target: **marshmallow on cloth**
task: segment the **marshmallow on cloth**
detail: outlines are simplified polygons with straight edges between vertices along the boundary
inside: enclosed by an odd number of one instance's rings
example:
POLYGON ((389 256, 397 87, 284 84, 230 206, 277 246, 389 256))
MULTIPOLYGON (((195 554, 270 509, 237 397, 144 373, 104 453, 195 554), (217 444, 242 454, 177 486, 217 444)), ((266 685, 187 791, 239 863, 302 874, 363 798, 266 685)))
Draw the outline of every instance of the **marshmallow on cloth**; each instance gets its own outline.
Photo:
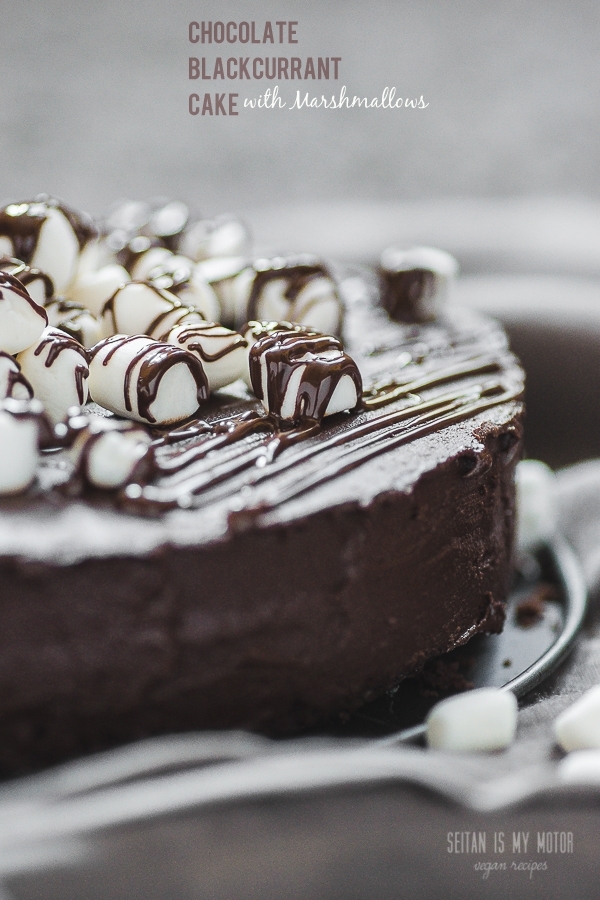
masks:
POLYGON ((88 358, 86 350, 74 337, 59 329, 48 326, 36 343, 17 355, 17 359, 25 376, 33 388, 35 397, 43 402, 48 417, 53 424, 63 421, 69 409, 74 406, 81 406, 86 402, 88 395, 88 358))
POLYGON ((222 215, 213 220, 201 220, 188 227, 181 237, 180 244, 180 251, 196 261, 217 257, 235 257, 248 252, 251 244, 251 238, 249 230, 245 223, 233 215, 222 215))
POLYGON ((585 693, 557 717, 554 728, 557 741, 564 751, 600 749, 600 685, 596 685, 585 693))
POLYGON ((153 337, 159 337, 167 333, 178 324, 186 322, 194 323, 204 321, 203 316, 191 307, 183 305, 173 294, 163 290, 148 282, 131 282, 118 289, 104 306, 102 317, 104 334, 108 336, 113 334, 146 335, 153 337))
POLYGON ((56 327, 70 335, 84 347, 89 348, 96 344, 102 337, 102 330, 101 323, 93 316, 89 310, 74 302, 56 298, 47 304, 46 309, 50 326, 56 327))
POLYGON ((47 324, 48 320, 45 309, 34 301, 21 283, 13 275, 0 271, 0 349, 11 354, 16 354, 30 346, 37 341, 47 324))
POLYGON ((259 259, 238 275, 232 287, 235 298, 237 325, 249 320, 284 320, 302 324, 326 334, 337 334, 340 328, 342 308, 337 286, 325 264, 317 258, 307 255, 287 258, 259 259))
POLYGON ((425 247, 417 247, 407 250, 388 248, 382 253, 379 273, 380 277, 382 304, 392 319, 399 322, 423 322, 435 319, 448 296, 451 283, 458 272, 458 264, 455 258, 446 252, 435 248, 425 247))
POLYGON ((453 696, 441 701, 434 706, 427 717, 426 724, 427 744, 434 749, 461 752, 489 751, 502 749, 510 745, 515 737, 517 722, 517 700, 511 692, 492 687, 473 690, 453 696))
POLYGON ((51 278, 44 272, 36 268, 32 268, 19 260, 9 257, 4 257, 0 259, 0 271, 7 272, 17 278, 20 283, 24 286, 30 296, 38 305, 43 306, 51 299, 54 293, 54 286, 51 278))
POLYGON ((133 423, 97 416, 91 416, 85 429, 80 431, 71 448, 70 454, 80 475, 91 485, 98 488, 111 490, 124 486, 135 472, 141 474, 140 470, 146 465, 150 468, 152 464, 151 439, 145 430, 133 423))
POLYGON ((185 350, 166 343, 155 341, 143 335, 130 336, 121 334, 107 338, 92 348, 90 367, 90 392, 92 399, 100 405, 124 417, 151 424, 164 425, 182 421, 195 413, 200 403, 208 399, 209 393, 207 377, 198 358, 185 350))
POLYGON ((37 400, 23 401, 7 399, 0 403, 0 495, 16 494, 27 489, 35 477, 39 454, 38 450, 41 424, 43 419, 43 405, 37 400))
POLYGON ((73 280, 81 251, 97 233, 90 218, 69 208, 56 199, 41 194, 35 200, 9 204, 0 210, 0 251, 48 274, 54 284, 54 290, 61 294, 73 280))
POLYGON ((178 325, 164 337, 167 342, 182 347, 197 356, 201 361, 208 379, 210 390, 215 390, 245 376, 248 368, 247 357, 247 341, 238 333, 230 330, 219 324, 207 322, 178 325))
POLYGON ((23 375, 19 364, 14 357, 7 353, 0 351, 0 401, 9 398, 13 398, 17 400, 27 400, 33 398, 33 390, 31 386, 23 375))
POLYGON ((254 392, 261 401, 267 412, 280 419, 296 423, 303 421, 320 422, 324 417, 356 408, 362 396, 362 379, 356 363, 346 354, 337 338, 310 331, 274 330, 257 340, 250 349, 249 360, 250 377, 254 392))

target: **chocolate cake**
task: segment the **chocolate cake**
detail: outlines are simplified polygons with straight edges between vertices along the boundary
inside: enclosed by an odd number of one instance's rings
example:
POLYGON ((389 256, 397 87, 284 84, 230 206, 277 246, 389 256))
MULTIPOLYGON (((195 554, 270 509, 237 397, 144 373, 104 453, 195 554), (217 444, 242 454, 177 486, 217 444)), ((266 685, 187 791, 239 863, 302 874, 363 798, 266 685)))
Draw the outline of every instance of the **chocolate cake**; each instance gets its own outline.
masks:
MULTIPOLYGON (((157 372, 170 351, 153 336, 153 372, 137 379, 146 391, 136 425, 122 422, 120 408, 93 405, 53 423, 54 450, 42 454, 34 483, 25 492, 0 498, 0 767, 4 773, 21 771, 143 736, 190 729, 245 728, 271 734, 294 733, 359 705, 477 633, 501 630, 510 566, 514 503, 514 469, 521 453, 523 374, 498 323, 451 306, 424 322, 393 321, 381 305, 374 277, 358 273, 341 279, 344 319, 341 341, 292 323, 251 323, 242 338, 250 347, 250 376, 229 386, 212 385, 210 364, 241 348, 239 335, 206 358, 206 379, 188 367, 210 399, 184 421, 159 427, 147 417, 157 394, 157 372), (102 481, 92 457, 97 443, 112 434, 138 443, 126 478, 102 481), (294 390, 293 413, 286 413, 285 389, 294 390)), ((90 393, 96 399, 94 380, 121 339, 109 337, 91 351, 90 393)), ((188 331, 201 334, 210 328, 179 321, 173 368, 194 350, 188 331)), ((139 357, 132 356, 127 372, 129 380, 139 357)), ((112 295, 109 315, 120 315, 112 295)), ((402 320, 401 301, 393 313, 402 320)))

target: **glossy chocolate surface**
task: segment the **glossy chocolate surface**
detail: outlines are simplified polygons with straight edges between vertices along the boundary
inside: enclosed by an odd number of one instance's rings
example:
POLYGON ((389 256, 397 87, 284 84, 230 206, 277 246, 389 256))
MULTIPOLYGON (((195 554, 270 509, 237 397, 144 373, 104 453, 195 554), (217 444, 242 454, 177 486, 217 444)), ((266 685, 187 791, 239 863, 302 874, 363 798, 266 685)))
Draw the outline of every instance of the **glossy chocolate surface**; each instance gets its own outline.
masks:
POLYGON ((296 731, 359 704, 477 632, 500 629, 510 566, 514 511, 513 471, 522 449, 522 375, 498 324, 458 308, 430 325, 410 326, 392 323, 363 285, 356 278, 344 286, 349 298, 344 345, 359 365, 365 389, 363 408, 326 419, 322 426, 284 429, 264 414, 260 404, 241 386, 218 392, 202 409, 202 418, 167 431, 152 430, 155 468, 117 495, 91 491, 72 494, 69 465, 63 452, 46 457, 39 484, 29 495, 1 502, 0 531, 0 709, 5 733, 0 759, 4 772, 35 766, 144 735, 194 728, 242 727, 273 733, 296 731))

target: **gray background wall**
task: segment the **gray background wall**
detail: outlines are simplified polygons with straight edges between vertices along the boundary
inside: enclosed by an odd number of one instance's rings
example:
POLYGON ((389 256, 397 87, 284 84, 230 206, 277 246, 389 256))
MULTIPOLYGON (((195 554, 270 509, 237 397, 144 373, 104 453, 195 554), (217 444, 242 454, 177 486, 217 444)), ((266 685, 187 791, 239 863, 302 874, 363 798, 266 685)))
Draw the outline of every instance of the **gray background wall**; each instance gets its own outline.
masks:
MULTIPOLYGON (((0 69, 0 172, 2 196, 16 198, 47 189, 98 214, 122 195, 140 197, 159 193, 188 199, 206 215, 233 208, 245 211, 300 202, 404 202, 449 197, 565 196, 600 200, 600 145, 597 120, 600 77, 600 6, 592 0, 502 0, 496 3, 473 0, 431 0, 318 2, 207 0, 106 0, 97 4, 71 0, 6 0, 2 3, 0 69), (399 96, 423 94, 430 105, 427 110, 290 111, 248 110, 233 119, 193 117, 187 113, 187 95, 198 84, 187 81, 187 58, 202 51, 187 42, 187 23, 192 19, 298 19, 298 56, 342 56, 340 85, 346 83, 349 93, 376 95, 387 85, 397 86, 399 96)), ((257 94, 265 82, 243 83, 242 96, 257 94)))

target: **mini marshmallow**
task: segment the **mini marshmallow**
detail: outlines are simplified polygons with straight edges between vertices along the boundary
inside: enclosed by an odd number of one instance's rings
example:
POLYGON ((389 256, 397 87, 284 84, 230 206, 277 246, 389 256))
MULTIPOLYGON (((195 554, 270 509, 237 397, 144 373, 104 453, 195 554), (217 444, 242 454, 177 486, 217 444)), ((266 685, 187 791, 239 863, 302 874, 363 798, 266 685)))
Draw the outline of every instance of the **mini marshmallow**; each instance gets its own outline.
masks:
POLYGON ((49 325, 56 327, 70 335, 84 347, 89 348, 96 344, 103 336, 101 323, 93 316, 89 310, 74 302, 57 298, 46 305, 46 310, 48 317, 49 325))
POLYGON ((244 376, 248 369, 246 340, 239 334, 215 323, 204 322, 194 324, 180 325, 171 330, 165 338, 168 343, 182 347, 197 356, 201 361, 208 379, 210 390, 212 391, 231 383, 244 376))
POLYGON ((325 334, 334 334, 338 332, 341 320, 341 303, 336 284, 325 265, 318 259, 305 255, 287 259, 282 257, 256 260, 253 265, 239 274, 235 279, 231 289, 235 300, 236 325, 240 325, 247 320, 254 319, 297 322, 325 334))
POLYGON ((344 352, 338 338, 308 331, 275 331, 256 340, 250 350, 249 367, 252 387, 257 398, 261 400, 266 411, 277 418, 296 423, 302 421, 320 422, 324 417, 356 408, 362 395, 362 381, 356 362, 344 352))
POLYGON ((87 217, 68 208, 55 199, 42 194, 36 200, 10 204, 0 210, 0 234, 9 239, 12 247, 10 255, 48 274, 53 281, 55 290, 59 293, 63 293, 74 277, 81 249, 95 234, 95 229, 87 217))
POLYGON ((39 305, 32 299, 27 291, 15 277, 5 272, 0 272, 0 349, 11 354, 16 354, 30 346, 38 340, 48 322, 47 315, 43 307, 39 305))
POLYGON ((428 746, 438 750, 465 752, 488 751, 503 749, 510 745, 515 737, 517 721, 517 701, 513 693, 495 688, 482 688, 450 697, 436 704, 426 718, 426 735, 428 746))
POLYGON ((151 437, 142 429, 130 422, 124 422, 110 418, 94 416, 89 418, 87 427, 79 433, 70 451, 71 456, 79 472, 88 483, 97 488, 110 490, 120 488, 128 482, 135 470, 139 470, 141 460, 149 458, 151 437))
POLYGON ((595 786, 600 785, 600 750, 580 750, 571 753, 559 762, 557 769, 557 774, 559 782, 570 785, 595 786))
POLYGON ((558 744, 567 752, 575 750, 600 749, 600 684, 585 692, 577 701, 576 701, 558 716, 554 724, 554 730, 558 744))
POLYGON ((33 388, 35 397, 43 402, 46 413, 53 425, 63 420, 71 407, 84 404, 88 396, 88 386, 87 381, 89 373, 86 350, 70 335, 59 329, 50 326, 45 329, 37 343, 18 354, 17 359, 25 376, 33 388))
POLYGON ((169 254, 162 262, 150 268, 145 276, 148 281, 158 288, 170 292, 182 303, 197 310, 207 321, 219 320, 220 312, 220 307, 215 293, 208 283, 196 273, 194 263, 185 257, 173 254, 169 254))
POLYGON ((195 275, 211 286, 215 293, 221 310, 219 320, 230 327, 236 322, 247 321, 247 301, 250 285, 254 276, 254 270, 248 267, 247 257, 224 257, 209 259, 198 263, 195 268, 195 275))
POLYGON ((164 264, 175 255, 165 247, 161 246, 152 246, 150 239, 146 238, 134 239, 132 251, 137 247, 147 246, 146 250, 137 253, 129 268, 133 280, 139 281, 143 281, 147 280, 149 272, 153 269, 164 264))
POLYGON ((388 248, 381 254, 380 275, 382 304, 392 319, 401 322, 424 322, 436 318, 447 299, 451 285, 458 272, 458 263, 454 257, 442 250, 428 247, 417 247, 406 250, 388 248))
POLYGON ((28 488, 34 479, 39 455, 38 447, 39 441, 40 420, 43 414, 42 404, 37 401, 19 401, 9 399, 0 404, 0 495, 8 495, 20 493, 28 488))
POLYGON ((120 265, 112 264, 104 266, 96 271, 85 271, 78 275, 68 292, 68 299, 80 304, 88 309, 94 316, 99 317, 106 303, 119 288, 131 280, 128 272, 120 265))
POLYGON ((0 261, 0 270, 8 273, 14 276, 25 288, 30 296, 38 305, 43 306, 51 299, 54 293, 54 286, 51 278, 44 272, 36 268, 31 267, 14 258, 4 257, 0 261))
POLYGON ((520 552, 525 553, 533 551, 552 537, 556 530, 558 518, 558 508, 556 496, 555 475, 547 465, 537 460, 525 460, 518 463, 516 475, 517 521, 517 545, 520 552))
POLYGON ((208 382, 201 363, 197 357, 183 349, 139 335, 130 336, 121 334, 104 339, 92 349, 90 367, 90 392, 92 399, 100 405, 120 415, 137 421, 160 425, 172 424, 193 415, 209 395, 208 382))
POLYGON ((146 335, 154 337, 167 333, 178 324, 204 321, 203 317, 194 309, 184 305, 171 293, 160 289, 148 282, 130 282, 117 290, 105 305, 102 315, 104 334, 108 336, 112 334, 146 335))
POLYGON ((0 350, 0 401, 9 398, 13 398, 17 400, 30 400, 33 396, 33 390, 31 386, 23 375, 18 362, 10 355, 0 350))
POLYGON ((225 215, 212 220, 200 220, 186 230, 183 235, 180 244, 181 252, 196 261, 217 257, 234 257, 245 253, 250 250, 251 238, 247 226, 240 220, 232 216, 225 215))

